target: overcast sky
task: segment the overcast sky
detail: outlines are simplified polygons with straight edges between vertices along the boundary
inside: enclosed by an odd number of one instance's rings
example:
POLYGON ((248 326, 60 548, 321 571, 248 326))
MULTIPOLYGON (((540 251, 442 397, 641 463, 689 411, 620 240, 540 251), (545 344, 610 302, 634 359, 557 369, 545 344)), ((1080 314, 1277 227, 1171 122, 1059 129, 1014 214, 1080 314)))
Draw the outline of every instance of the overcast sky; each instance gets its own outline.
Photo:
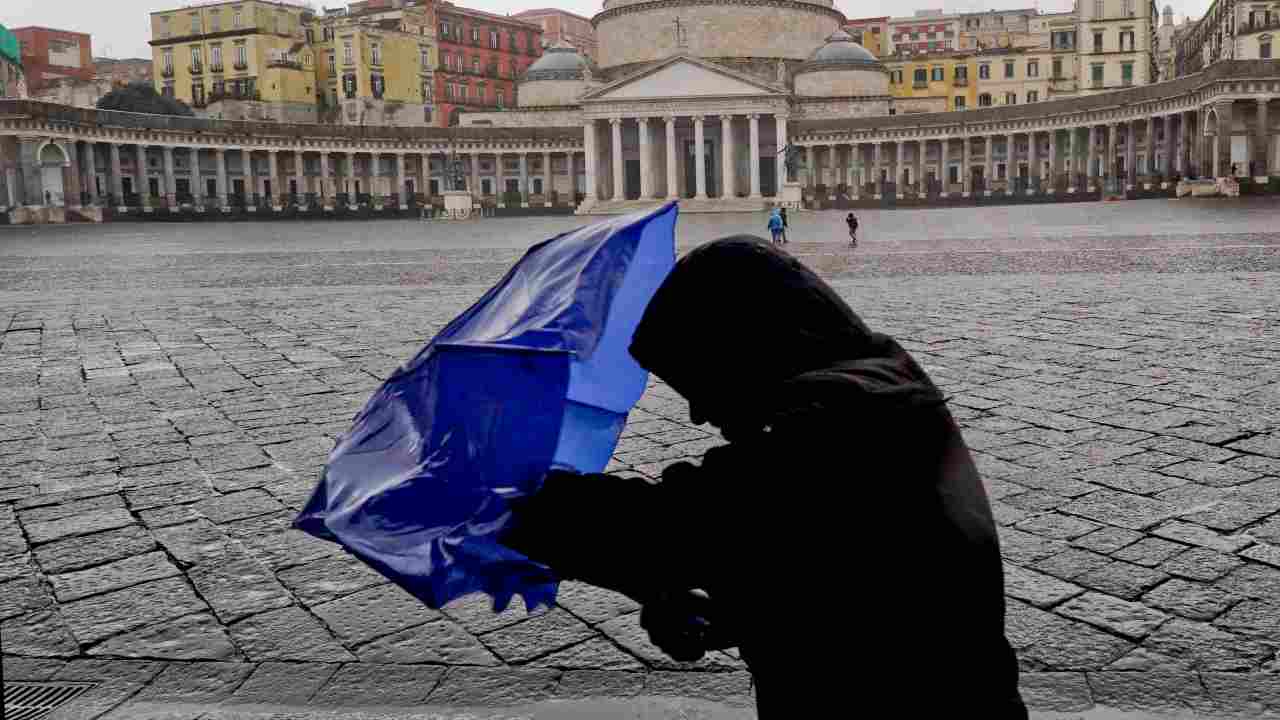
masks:
MULTIPOLYGON (((94 55, 116 57, 150 57, 148 13, 189 4, 187 0, 0 0, 0 22, 9 28, 36 25, 91 33, 94 55)), ((1034 0, 836 0, 837 7, 850 18, 910 14, 914 9, 940 8, 950 12, 961 12, 1034 6, 1034 0)), ((529 8, 555 6, 589 17, 600 9, 601 0, 455 0, 456 4, 499 13, 514 13, 529 8)), ((1207 9, 1211 0, 1156 0, 1160 8, 1171 3, 1179 22, 1186 13, 1196 18, 1207 9)), ((1045 12, 1070 10, 1072 0, 1041 0, 1038 7, 1045 12)), ((329 0, 328 5, 333 8, 344 4, 341 0, 329 0)), ((322 0, 316 0, 316 6, 326 5, 322 0)))

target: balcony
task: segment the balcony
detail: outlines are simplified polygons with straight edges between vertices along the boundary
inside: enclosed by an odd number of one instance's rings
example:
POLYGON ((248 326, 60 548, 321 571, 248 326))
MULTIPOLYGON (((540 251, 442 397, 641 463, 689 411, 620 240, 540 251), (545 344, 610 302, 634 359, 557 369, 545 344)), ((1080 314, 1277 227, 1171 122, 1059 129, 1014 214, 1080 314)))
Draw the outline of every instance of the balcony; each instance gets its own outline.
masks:
POLYGON ((1248 22, 1240 25, 1239 30, 1239 34, 1245 34, 1270 30, 1280 30, 1280 17, 1271 19, 1270 23, 1262 19, 1257 22, 1248 22))
POLYGON ((247 62, 240 62, 238 61, 233 64, 233 69, 239 71, 244 71, 248 69, 248 65, 247 62))
POLYGON ((279 68, 302 71, 303 70, 303 66, 301 62, 285 59, 272 59, 267 62, 267 68, 279 68))
POLYGON ((162 68, 161 75, 164 78, 173 78, 174 74, 174 69, 170 66, 162 68))
POLYGON ((197 64, 189 65, 189 74, 194 75, 198 75, 202 74, 203 70, 202 66, 197 64))
POLYGON ((913 81, 913 89, 928 89, 928 81, 913 81))
POLYGON ((224 69, 223 65, 219 63, 220 64, 214 64, 209 67, 211 73, 222 73, 224 69))
POLYGON ((953 81, 953 85, 956 87, 967 87, 969 83, 967 77, 956 77, 953 81))

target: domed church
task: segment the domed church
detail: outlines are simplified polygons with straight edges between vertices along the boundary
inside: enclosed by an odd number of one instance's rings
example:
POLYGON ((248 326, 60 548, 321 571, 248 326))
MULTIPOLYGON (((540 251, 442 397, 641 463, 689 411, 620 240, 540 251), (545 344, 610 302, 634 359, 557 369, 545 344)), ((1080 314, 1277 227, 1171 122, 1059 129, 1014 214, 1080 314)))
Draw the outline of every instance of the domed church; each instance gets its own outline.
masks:
POLYGON ((599 45, 597 65, 564 42, 551 47, 525 71, 517 90, 518 108, 503 111, 462 114, 461 125, 504 127, 583 127, 589 207, 578 211, 606 212, 663 199, 687 198, 686 211, 760 210, 766 197, 779 198, 784 181, 788 122, 888 115, 892 104, 887 69, 841 28, 846 19, 829 0, 608 0, 593 20, 599 45))

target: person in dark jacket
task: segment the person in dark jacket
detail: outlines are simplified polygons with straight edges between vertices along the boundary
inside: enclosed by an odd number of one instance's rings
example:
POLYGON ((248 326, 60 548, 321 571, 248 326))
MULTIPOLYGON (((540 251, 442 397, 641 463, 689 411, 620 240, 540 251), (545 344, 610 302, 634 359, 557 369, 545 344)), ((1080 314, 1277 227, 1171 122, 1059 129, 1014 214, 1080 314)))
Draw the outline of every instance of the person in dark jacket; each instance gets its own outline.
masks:
POLYGON ((678 661, 695 660, 708 651, 736 646, 752 674, 759 716, 768 720, 835 712, 853 717, 943 717, 1021 720, 1028 716, 1019 695, 1017 660, 1004 635, 1003 573, 995 526, 979 475, 939 389, 896 340, 870 329, 830 287, 794 258, 759 238, 739 236, 700 246, 682 257, 647 307, 629 348, 635 359, 689 401, 690 419, 718 427, 728 443, 708 450, 698 464, 682 462, 667 467, 657 485, 635 478, 550 472, 539 493, 517 505, 506 544, 549 567, 559 576, 622 592, 642 604, 641 622, 655 644, 678 661))

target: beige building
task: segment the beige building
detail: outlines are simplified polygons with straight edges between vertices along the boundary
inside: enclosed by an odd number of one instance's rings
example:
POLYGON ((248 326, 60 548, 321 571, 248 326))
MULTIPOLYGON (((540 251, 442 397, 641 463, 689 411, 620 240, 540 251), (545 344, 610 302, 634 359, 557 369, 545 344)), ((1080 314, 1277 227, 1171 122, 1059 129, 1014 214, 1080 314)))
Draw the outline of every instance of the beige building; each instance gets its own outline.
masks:
POLYGON ((1080 92, 1086 94, 1151 83, 1156 80, 1157 72, 1156 22, 1158 14, 1153 0, 1079 0, 1078 17, 1078 32, 1080 92))

